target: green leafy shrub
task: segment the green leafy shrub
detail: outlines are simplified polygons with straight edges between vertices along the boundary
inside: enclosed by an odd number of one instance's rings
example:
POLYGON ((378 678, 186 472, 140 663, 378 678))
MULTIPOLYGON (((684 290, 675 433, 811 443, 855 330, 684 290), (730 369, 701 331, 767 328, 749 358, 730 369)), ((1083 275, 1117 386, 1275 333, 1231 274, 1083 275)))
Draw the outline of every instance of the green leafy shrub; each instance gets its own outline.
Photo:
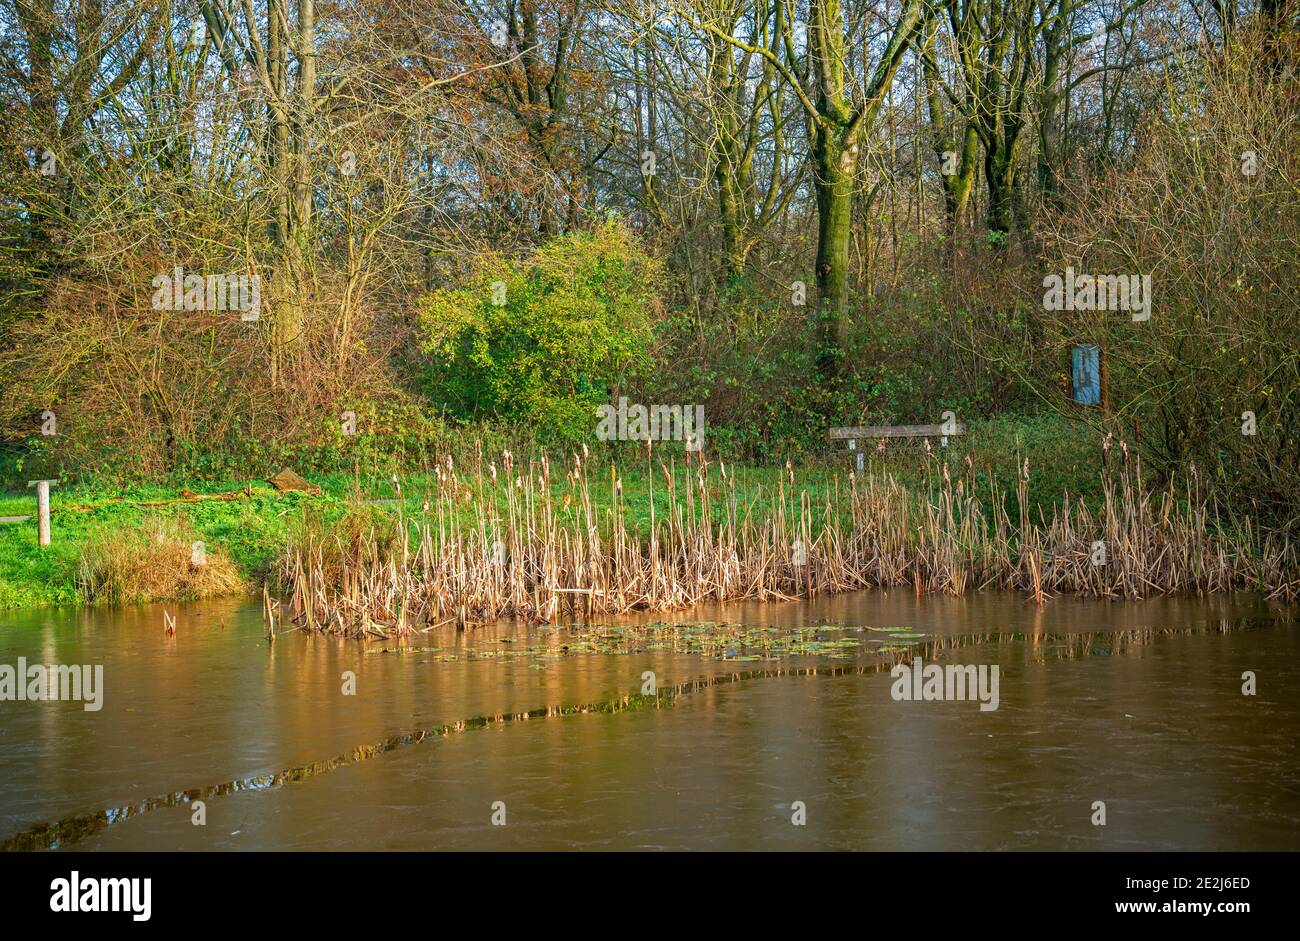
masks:
POLYGON ((451 419, 493 418, 529 424, 540 437, 574 439, 591 434, 595 426, 594 409, 647 365, 650 333, 657 304, 654 291, 660 269, 622 226, 612 222, 590 231, 574 232, 551 241, 526 258, 517 260, 494 256, 482 260, 466 286, 434 292, 422 305, 423 350, 431 358, 423 380, 427 392, 451 419))

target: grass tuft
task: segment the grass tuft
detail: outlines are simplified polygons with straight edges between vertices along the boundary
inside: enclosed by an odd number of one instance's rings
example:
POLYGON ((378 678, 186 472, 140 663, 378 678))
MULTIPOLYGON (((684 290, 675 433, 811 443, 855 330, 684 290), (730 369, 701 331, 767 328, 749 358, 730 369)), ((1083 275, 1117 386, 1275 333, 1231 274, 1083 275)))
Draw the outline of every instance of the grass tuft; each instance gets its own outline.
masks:
POLYGON ((191 600, 230 594, 246 590, 244 582, 232 562, 220 551, 203 544, 201 552, 196 552, 196 544, 202 542, 190 525, 179 516, 151 515, 136 528, 116 532, 98 531, 83 548, 77 576, 78 585, 85 599, 92 603, 136 603, 171 600, 191 600))

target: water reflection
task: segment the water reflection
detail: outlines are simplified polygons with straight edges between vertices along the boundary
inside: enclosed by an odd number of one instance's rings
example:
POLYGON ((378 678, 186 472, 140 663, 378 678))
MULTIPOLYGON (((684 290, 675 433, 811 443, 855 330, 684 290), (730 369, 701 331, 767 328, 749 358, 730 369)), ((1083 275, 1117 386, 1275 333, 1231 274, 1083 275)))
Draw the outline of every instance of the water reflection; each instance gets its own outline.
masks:
POLYGON ((895 591, 820 599, 807 604, 731 606, 680 613, 677 620, 716 619, 754 627, 819 628, 812 636, 843 637, 843 628, 906 627, 924 638, 895 651, 860 643, 849 661, 795 655, 774 663, 734 663, 669 649, 641 649, 619 656, 559 652, 552 658, 498 655, 499 648, 563 647, 563 632, 516 624, 423 636, 402 656, 374 653, 378 646, 291 634, 270 648, 262 638, 256 605, 231 602, 181 608, 176 638, 163 638, 160 608, 28 615, 0 627, 0 663, 24 656, 65 663, 104 662, 107 688, 103 711, 87 715, 76 703, 0 704, 0 837, 15 847, 59 845, 124 848, 350 847, 579 848, 588 846, 941 848, 1139 846, 1296 848, 1296 654, 1293 628, 1251 598, 1164 599, 1129 605, 1059 599, 1041 609, 1009 595, 937 600, 895 591), (916 650, 931 658, 1002 664, 1002 707, 985 715, 966 704, 892 702, 886 677, 869 675, 916 650), (1119 794, 1120 826, 1078 829, 1087 790, 1119 794), (489 827, 486 796, 497 792, 511 809, 509 827, 489 827), (210 799, 208 827, 192 827, 187 801, 210 799), (1239 676, 1246 668, 1259 671, 1260 696, 1241 697, 1239 676), (645 669, 660 678, 654 702, 637 696, 645 669), (789 825, 793 799, 810 807, 808 827, 789 825), (357 672, 358 696, 340 695, 344 670, 357 672))

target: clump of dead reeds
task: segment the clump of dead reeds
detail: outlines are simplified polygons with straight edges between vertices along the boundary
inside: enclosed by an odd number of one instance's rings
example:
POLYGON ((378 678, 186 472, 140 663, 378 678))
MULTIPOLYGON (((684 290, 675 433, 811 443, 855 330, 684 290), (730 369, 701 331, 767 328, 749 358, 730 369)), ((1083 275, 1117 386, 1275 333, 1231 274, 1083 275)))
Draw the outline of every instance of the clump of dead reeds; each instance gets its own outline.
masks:
POLYGON ((779 600, 865 588, 910 585, 918 592, 961 593, 991 587, 1027 592, 1039 601, 1059 592, 1134 598, 1154 593, 1260 588, 1288 598, 1300 588, 1294 549, 1261 542, 1249 525, 1231 532, 1215 526, 1215 507, 1190 486, 1147 492, 1136 459, 1103 478, 1100 507, 1067 498, 1041 523, 1030 512, 1030 467, 1018 461, 1014 501, 992 484, 980 495, 971 463, 956 474, 937 459, 928 459, 929 484, 922 495, 885 474, 849 475, 814 497, 789 464, 769 494, 738 487, 734 470, 696 455, 683 467, 656 459, 647 447, 648 492, 643 506, 628 506, 617 466, 596 469, 584 454, 556 467, 546 456, 517 465, 510 452, 463 477, 448 458, 438 469, 417 514, 400 502, 397 519, 384 526, 350 517, 333 528, 307 522, 285 551, 275 573, 288 594, 286 616, 304 628, 348 635, 402 633, 453 622, 462 625, 516 615, 541 622, 740 599, 779 600), (600 507, 592 497, 596 487, 608 488, 608 503, 600 507))
POLYGON ((78 587, 86 601, 94 603, 138 603, 154 601, 195 599, 236 593, 246 589, 242 577, 225 555, 206 546, 195 546, 202 541, 186 521, 178 516, 150 516, 134 529, 103 531, 93 536, 83 548, 77 574, 78 587))

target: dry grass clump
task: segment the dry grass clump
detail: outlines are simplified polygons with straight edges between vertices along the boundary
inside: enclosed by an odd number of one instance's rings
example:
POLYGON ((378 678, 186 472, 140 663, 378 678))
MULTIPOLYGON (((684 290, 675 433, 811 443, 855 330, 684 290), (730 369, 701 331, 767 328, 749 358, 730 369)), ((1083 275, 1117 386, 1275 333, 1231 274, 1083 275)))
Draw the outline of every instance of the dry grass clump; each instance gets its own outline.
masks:
POLYGON ((402 633, 452 621, 460 625, 514 615, 548 623, 559 618, 615 615, 636 609, 684 607, 704 601, 777 600, 867 588, 907 585, 919 592, 962 593, 989 587, 1024 591, 1040 602, 1056 592, 1135 598, 1157 593, 1257 588, 1286 599, 1300 591, 1295 548, 1263 542, 1249 524, 1230 532, 1215 526, 1216 508, 1191 485, 1147 493, 1137 459, 1104 476, 1100 508, 1066 499, 1043 525, 1032 518, 1028 461, 1011 501, 991 484, 985 499, 978 495, 973 465, 953 475, 947 464, 931 460, 928 488, 914 493, 887 475, 849 476, 816 496, 798 484, 789 464, 771 494, 738 493, 734 472, 698 457, 685 469, 647 462, 652 485, 642 507, 625 500, 617 467, 590 475, 586 460, 574 454, 562 488, 551 486, 552 467, 546 457, 518 468, 507 451, 499 473, 495 463, 462 478, 448 459, 416 515, 400 507, 395 527, 358 526, 355 517, 332 529, 308 522, 282 555, 276 573, 288 593, 287 617, 304 628, 348 635, 402 633), (593 489, 609 486, 609 505, 596 506, 593 489))
POLYGON ((135 529, 102 531, 90 540, 83 549, 78 572, 78 587, 89 603, 138 603, 169 600, 188 600, 235 593, 245 589, 244 581, 230 560, 207 544, 198 550, 199 537, 182 517, 156 515, 147 518, 135 529))

